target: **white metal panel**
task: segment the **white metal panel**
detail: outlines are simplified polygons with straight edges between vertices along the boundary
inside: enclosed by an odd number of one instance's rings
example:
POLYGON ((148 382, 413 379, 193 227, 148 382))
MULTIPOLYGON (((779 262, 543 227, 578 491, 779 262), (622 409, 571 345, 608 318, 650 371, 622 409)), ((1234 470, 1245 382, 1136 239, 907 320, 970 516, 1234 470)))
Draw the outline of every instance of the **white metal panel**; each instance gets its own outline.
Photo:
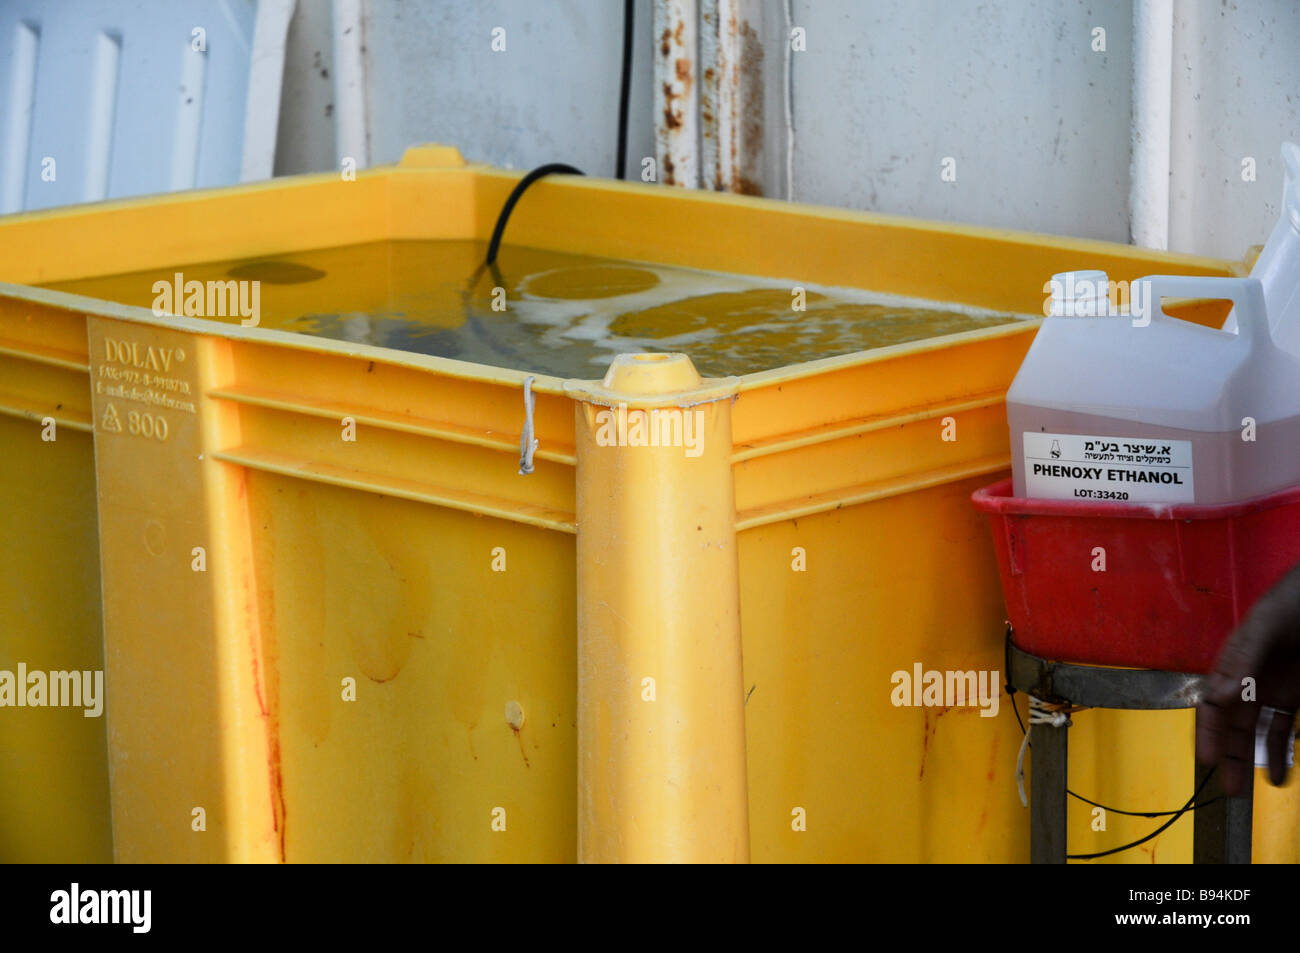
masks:
POLYGON ((1154 249, 1167 249, 1169 234, 1169 197, 1171 158, 1172 55, 1174 24, 1172 0, 1134 0, 1133 97, 1131 142, 1130 229, 1133 244, 1154 249))
POLYGON ((5 111, 3 152, 0 157, 3 170, 0 174, 0 213, 16 211, 23 207, 34 98, 39 33, 35 26, 16 18, 12 20, 0 20, 0 42, 7 42, 5 57, 9 67, 4 88, 0 93, 0 107, 5 111))
POLYGON ((248 85, 240 179, 246 181, 266 179, 273 175, 286 56, 288 30, 295 8, 295 0, 258 0, 248 85))
POLYGON ((333 0, 332 9, 333 42, 332 47, 335 71, 336 127, 336 159, 340 165, 350 159, 354 164, 354 169, 369 167, 370 152, 364 66, 365 26, 361 0, 333 0))
MULTIPOLYGON (((243 152, 251 50, 257 7, 255 0, 8 0, 0 9, 0 123, 7 136, 0 153, 3 210, 46 208, 76 202, 238 182, 243 152)), ((266 92, 278 99, 279 82, 266 92)))

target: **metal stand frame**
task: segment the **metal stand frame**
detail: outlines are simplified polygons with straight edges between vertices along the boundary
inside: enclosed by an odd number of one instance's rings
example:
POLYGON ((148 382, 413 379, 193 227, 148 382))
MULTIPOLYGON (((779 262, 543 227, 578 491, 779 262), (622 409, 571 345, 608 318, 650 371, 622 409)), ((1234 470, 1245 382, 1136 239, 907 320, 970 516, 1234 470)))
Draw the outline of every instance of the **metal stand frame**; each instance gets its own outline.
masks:
MULTIPOLYGON (((1044 701, 1096 708, 1136 710, 1167 710, 1194 707, 1199 699, 1203 676, 1155 670, 1120 669, 1050 661, 1022 651, 1014 645, 1009 627, 1006 645, 1006 669, 1011 687, 1044 701)), ((1037 864, 1065 864, 1068 769, 1068 726, 1030 725, 1032 750, 1030 774, 1031 862, 1037 864)), ((1219 800, 1194 810, 1194 864, 1249 864, 1251 860, 1253 788, 1241 796, 1224 798, 1220 774, 1216 773, 1197 797, 1200 802, 1219 800)), ((1207 770, 1198 763, 1194 782, 1199 785, 1207 770)))

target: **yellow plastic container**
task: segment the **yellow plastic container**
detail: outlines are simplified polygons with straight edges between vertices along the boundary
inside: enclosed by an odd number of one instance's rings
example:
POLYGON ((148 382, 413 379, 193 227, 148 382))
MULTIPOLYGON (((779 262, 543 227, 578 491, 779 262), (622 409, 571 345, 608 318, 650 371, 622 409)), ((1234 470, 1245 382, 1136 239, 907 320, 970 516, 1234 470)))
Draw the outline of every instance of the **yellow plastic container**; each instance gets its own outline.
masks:
MULTIPOLYGON (((417 147, 393 168, 15 216, 0 222, 0 451, 4 552, 0 659, 49 670, 106 668, 107 717, 88 720, 76 709, 0 709, 0 855, 5 859, 107 859, 126 861, 506 860, 1019 861, 1028 857, 1028 822, 1012 778, 1020 733, 1009 710, 984 718, 977 707, 895 706, 893 674, 915 669, 1002 672, 1003 613, 991 547, 967 496, 1010 465, 1003 396, 1037 325, 1020 321, 750 373, 701 378, 691 360, 662 355, 619 358, 607 376, 533 374, 535 472, 518 474, 527 373, 284 330, 315 292, 284 285, 263 326, 150 313, 151 282, 191 263, 273 258, 301 268, 343 246, 415 241, 483 242, 518 175, 464 163, 453 148, 417 147), (608 441, 610 421, 637 415, 697 426, 700 453, 608 441)), ((1153 273, 1243 274, 1241 265, 1109 245, 596 180, 559 178, 537 183, 516 209, 506 237, 511 246, 856 288, 1015 313, 1041 313, 1044 278, 1063 269, 1102 268, 1117 280, 1153 273)), ((1073 789, 1128 810, 1162 810, 1185 801, 1192 779, 1191 713, 1080 713, 1071 741, 1073 789)), ((394 251, 381 260, 328 259, 349 308, 380 307, 395 281, 455 295, 427 261, 394 251)), ((1261 800, 1259 856, 1295 860, 1295 788, 1261 800)), ((1103 831, 1080 809, 1072 815, 1071 850, 1100 851, 1147 833, 1150 821, 1113 815, 1103 831)), ((1189 818, 1116 862, 1191 859, 1189 818)))

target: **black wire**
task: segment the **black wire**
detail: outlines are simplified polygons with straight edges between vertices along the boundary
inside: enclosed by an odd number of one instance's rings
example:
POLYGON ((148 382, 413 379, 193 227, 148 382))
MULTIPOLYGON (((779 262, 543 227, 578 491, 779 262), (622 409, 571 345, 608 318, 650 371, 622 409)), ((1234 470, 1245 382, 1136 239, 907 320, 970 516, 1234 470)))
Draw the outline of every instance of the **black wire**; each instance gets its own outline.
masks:
MULTIPOLYGON (((1154 818, 1180 814, 1186 808, 1175 811, 1143 812, 1136 812, 1117 809, 1086 798, 1072 791, 1067 791, 1070 795, 1087 804, 1104 809, 1109 812, 1129 816, 1147 818, 1154 818)), ((1207 801, 1199 801, 1190 806, 1192 811, 1213 804, 1222 799, 1222 794, 1207 801)))
POLYGON ((1104 851, 1088 854, 1067 854, 1067 859, 1082 860, 1096 859, 1127 850, 1140 845, 1164 832, 1190 809, 1196 801, 1196 799, 1217 769, 1213 767, 1203 778, 1183 808, 1161 826, 1144 837, 1124 845, 1104 851))
POLYGON ((547 175, 555 173, 578 175, 585 174, 574 167, 563 163, 548 163, 534 169, 522 178, 510 194, 503 206, 496 222, 488 249, 485 263, 490 266, 496 260, 507 221, 514 207, 526 189, 539 179, 547 175))
POLYGON ((496 286, 504 289, 505 283, 497 264, 484 262, 477 267, 468 281, 462 293, 462 312, 467 326, 480 341, 485 344, 491 353, 504 358, 516 369, 529 366, 529 361, 512 348, 504 344, 491 333, 479 318, 477 310, 473 307, 473 293, 485 272, 490 273, 496 286))
MULTIPOLYGON (((630 96, 634 22, 634 0, 624 0, 623 52, 620 89, 616 178, 623 179, 625 174, 628 116, 630 96)), ((564 163, 548 163, 534 169, 524 176, 511 192, 503 206, 496 222, 486 255, 485 265, 493 265, 497 258, 506 225, 514 207, 528 187, 541 178, 550 174, 561 174, 584 175, 583 171, 564 163)), ((471 281, 471 285, 478 279, 477 273, 471 281)))
MULTIPOLYGON (((1188 808, 1175 810, 1152 812, 1140 812, 1128 811, 1112 807, 1085 797, 1067 788, 1067 794, 1085 803, 1095 807, 1100 807, 1109 812, 1127 816, 1151 818, 1179 815, 1188 808)), ((1008 693, 1012 698, 1012 709, 1022 733, 1026 734, 1026 728, 1015 705, 1014 697, 1015 691, 1008 686, 1008 693)), ((1197 802, 1192 805, 1192 810, 1211 805, 1223 799, 1224 795, 1219 795, 1207 801, 1197 802)), ((1032 740, 1027 746, 1032 749, 1032 740)))
MULTIPOLYGON (((634 0, 625 0, 624 7, 622 63, 620 89, 616 170, 616 177, 622 180, 625 176, 627 131, 630 96, 634 24, 634 0)), ((532 170, 518 183, 505 202, 499 215, 489 245, 485 263, 490 266, 496 261, 507 221, 514 207, 526 189, 539 179, 547 175, 556 173, 583 175, 581 170, 563 163, 548 163, 532 170)))
POLYGON ((618 134, 616 168, 616 179, 625 179, 628 118, 630 96, 633 43, 634 0, 625 0, 624 7, 622 64, 618 124, 618 134))

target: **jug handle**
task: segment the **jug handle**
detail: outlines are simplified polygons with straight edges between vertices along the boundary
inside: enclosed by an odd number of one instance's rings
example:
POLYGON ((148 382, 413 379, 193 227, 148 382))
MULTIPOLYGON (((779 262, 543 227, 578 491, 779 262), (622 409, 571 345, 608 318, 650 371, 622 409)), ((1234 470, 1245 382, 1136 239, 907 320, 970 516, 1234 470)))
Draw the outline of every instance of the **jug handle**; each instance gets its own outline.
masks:
POLYGON ((1282 144, 1281 153, 1285 172, 1282 202, 1283 214, 1289 214, 1293 226, 1300 230, 1300 146, 1289 141, 1282 144))
POLYGON ((1266 311, 1261 281, 1255 278, 1233 278, 1206 276, 1151 275, 1137 280, 1133 286, 1146 288, 1142 293, 1146 297, 1147 309, 1141 314, 1134 310, 1135 322, 1148 313, 1152 321, 1185 323, 1164 313, 1160 300, 1166 297, 1225 300, 1232 301, 1237 319, 1237 330, 1234 336, 1249 347, 1272 345, 1272 341, 1266 311))

